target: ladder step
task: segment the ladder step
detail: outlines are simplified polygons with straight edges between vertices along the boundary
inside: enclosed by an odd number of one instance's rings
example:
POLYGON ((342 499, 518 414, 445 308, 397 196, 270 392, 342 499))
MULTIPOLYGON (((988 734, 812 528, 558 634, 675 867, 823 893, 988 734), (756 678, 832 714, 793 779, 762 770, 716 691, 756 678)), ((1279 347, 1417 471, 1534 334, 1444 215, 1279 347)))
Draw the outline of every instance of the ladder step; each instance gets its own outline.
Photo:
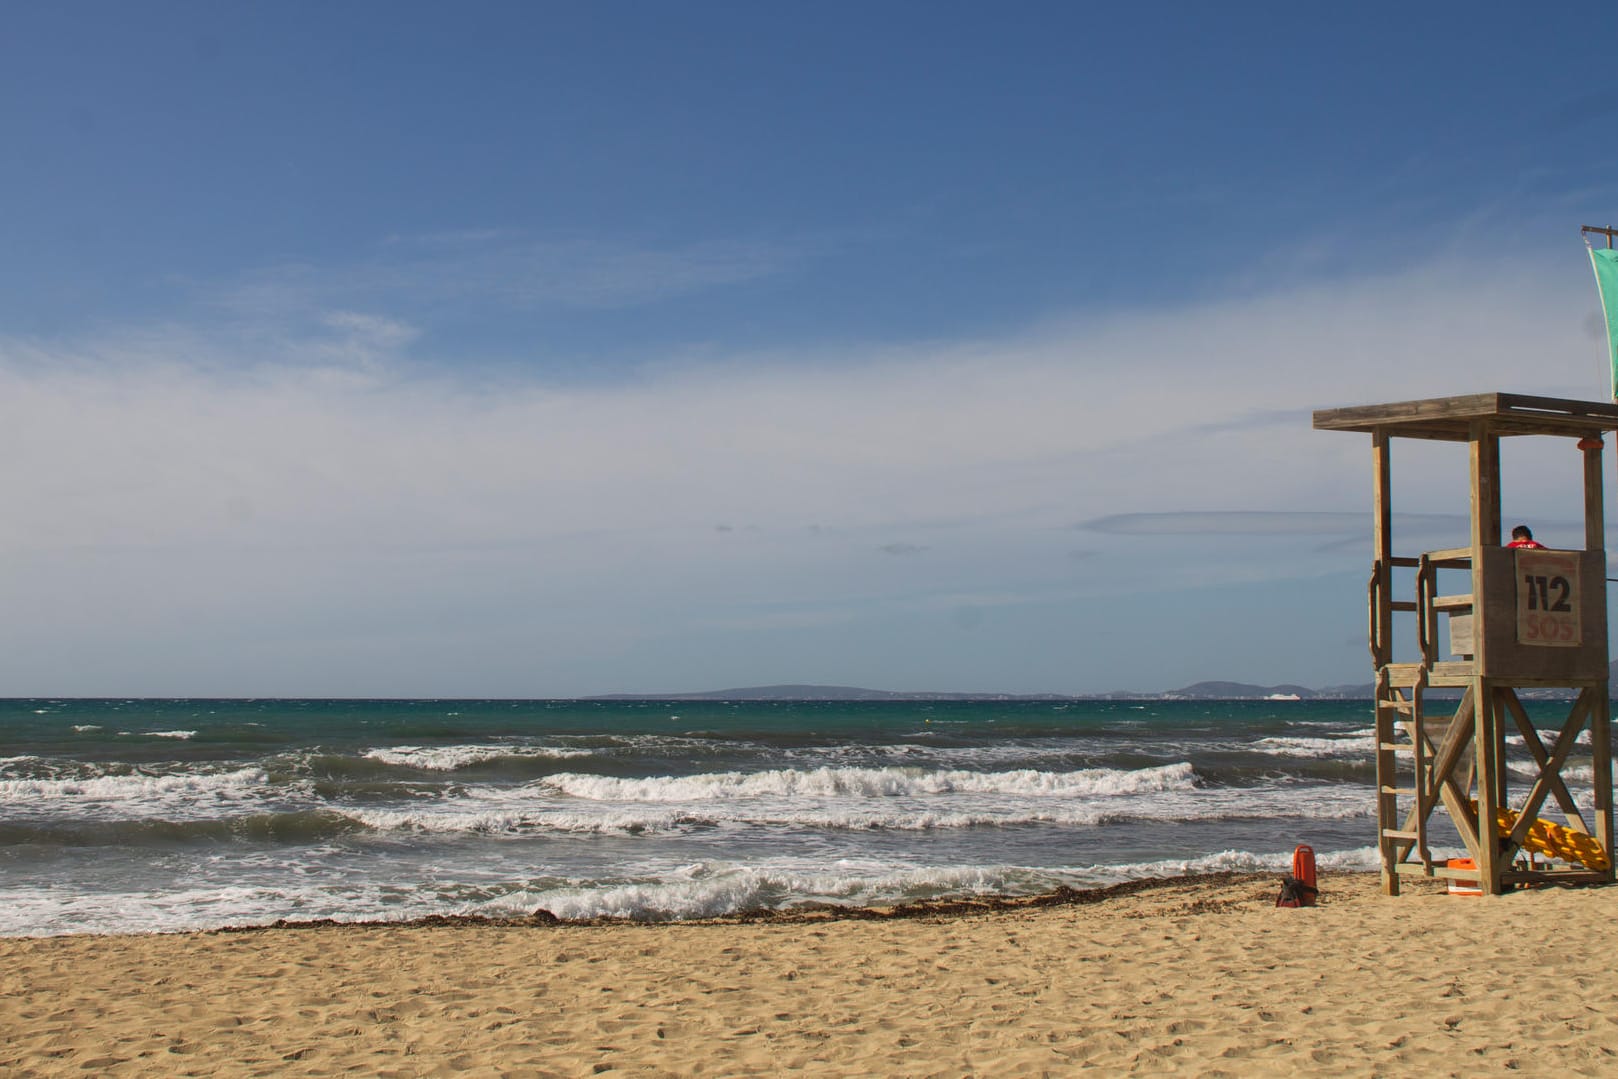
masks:
POLYGON ((1395 710, 1405 713, 1409 713, 1413 712, 1415 705, 1415 701, 1403 700, 1382 700, 1377 702, 1377 707, 1382 709, 1391 710, 1395 710))
POLYGON ((1392 601, 1389 606, 1393 612, 1414 612, 1418 610, 1418 604, 1414 601, 1392 601))
POLYGON ((1442 611, 1450 611, 1459 609, 1470 608, 1474 605, 1474 598, 1471 593, 1454 595, 1433 597, 1432 605, 1435 610, 1442 611))
POLYGON ((1383 837, 1388 838, 1416 841, 1420 839, 1419 833, 1412 831, 1406 831, 1394 829, 1383 829, 1381 833, 1383 837))
POLYGON ((1416 788, 1404 788, 1388 786, 1381 786, 1380 791, 1384 794, 1389 794, 1409 796, 1413 796, 1417 794, 1416 788))

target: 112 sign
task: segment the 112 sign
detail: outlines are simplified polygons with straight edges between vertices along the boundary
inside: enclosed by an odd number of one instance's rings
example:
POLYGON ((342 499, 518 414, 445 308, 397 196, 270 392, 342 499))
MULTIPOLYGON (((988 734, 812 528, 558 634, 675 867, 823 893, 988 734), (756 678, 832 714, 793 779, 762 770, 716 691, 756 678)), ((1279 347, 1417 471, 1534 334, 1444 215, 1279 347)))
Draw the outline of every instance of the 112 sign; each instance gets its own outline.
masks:
POLYGON ((1517 641, 1522 644, 1544 646, 1577 647, 1582 643, 1582 630, 1578 607, 1580 563, 1577 554, 1539 550, 1518 550, 1517 556, 1517 641))

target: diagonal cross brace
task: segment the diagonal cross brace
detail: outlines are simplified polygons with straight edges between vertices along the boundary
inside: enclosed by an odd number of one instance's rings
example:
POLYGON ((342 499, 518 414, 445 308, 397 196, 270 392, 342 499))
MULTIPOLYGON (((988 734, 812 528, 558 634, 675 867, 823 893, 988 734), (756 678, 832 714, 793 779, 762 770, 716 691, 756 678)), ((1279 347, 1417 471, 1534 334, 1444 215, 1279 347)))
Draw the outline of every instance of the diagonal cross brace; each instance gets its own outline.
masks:
POLYGON ((1537 818, 1547 796, 1553 794, 1569 822, 1588 835, 1590 831, 1560 776, 1560 771, 1585 727, 1590 715, 1593 692, 1588 689, 1583 689, 1574 704, 1561 731, 1548 754, 1514 692, 1508 689, 1501 691, 1501 696, 1523 736, 1525 744, 1539 766, 1539 772, 1509 837, 1512 847, 1519 847, 1537 818))
MULTIPOLYGON (((1430 813, 1435 800, 1441 798, 1465 844, 1472 851, 1478 851, 1478 820, 1469 805, 1467 788, 1471 786, 1470 759, 1464 752, 1471 747, 1474 730, 1475 706, 1474 690, 1469 686, 1464 694, 1441 745, 1434 750, 1430 778, 1417 774, 1416 781, 1418 788, 1424 788, 1425 794, 1407 816, 1403 830, 1425 832, 1424 807, 1430 813), (1464 760, 1469 766, 1464 788, 1453 774, 1464 760)), ((1396 861, 1406 861, 1413 845, 1408 839, 1399 843, 1396 861)), ((1412 737, 1426 738, 1426 733, 1413 722, 1408 725, 1412 737)))

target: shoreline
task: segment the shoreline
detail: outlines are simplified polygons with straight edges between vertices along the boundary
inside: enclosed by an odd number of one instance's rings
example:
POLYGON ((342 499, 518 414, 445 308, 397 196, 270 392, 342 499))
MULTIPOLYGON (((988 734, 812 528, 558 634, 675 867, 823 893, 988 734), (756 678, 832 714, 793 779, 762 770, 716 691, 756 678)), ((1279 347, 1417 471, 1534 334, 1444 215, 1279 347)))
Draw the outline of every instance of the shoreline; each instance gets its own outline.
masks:
POLYGON ((466 1072, 481 1075, 769 1075, 792 1069, 820 1075, 1057 1075, 1087 1064, 1113 1071, 1245 1076, 1323 1066, 1336 1073, 1459 1073, 1516 1068, 1543 1074, 1610 1074, 1618 1064, 1618 991, 1603 960, 1574 945, 1618 917, 1618 888, 1547 888, 1488 899, 1449 897, 1439 882, 1419 881, 1401 898, 1382 897, 1376 873, 1323 875, 1320 907, 1276 909, 1279 875, 1230 874, 1148 881, 1014 905, 779 919, 543 926, 476 923, 338 924, 123 936, 0 939, 0 1072, 19 1075, 424 1075, 466 1072))
MULTIPOLYGON (((785 908, 750 908, 712 917, 651 919, 604 915, 580 919, 563 919, 541 907, 526 917, 449 914, 436 914, 407 919, 374 919, 353 921, 325 918, 303 920, 281 919, 262 925, 225 926, 203 930, 165 931, 158 935, 245 933, 266 930, 304 930, 347 927, 416 929, 486 927, 509 928, 558 927, 594 928, 634 926, 802 924, 847 921, 881 921, 982 916, 1002 912, 1094 904, 1147 891, 1187 885, 1218 886, 1279 881, 1279 874, 1238 871, 1216 872, 1142 878, 1089 888, 1061 887, 1052 891, 1026 896, 987 896, 864 906, 823 903, 807 903, 785 908)), ((1376 876, 1364 871, 1340 871, 1336 876, 1376 876)), ((139 934, 87 934, 106 937, 151 935, 139 934)))

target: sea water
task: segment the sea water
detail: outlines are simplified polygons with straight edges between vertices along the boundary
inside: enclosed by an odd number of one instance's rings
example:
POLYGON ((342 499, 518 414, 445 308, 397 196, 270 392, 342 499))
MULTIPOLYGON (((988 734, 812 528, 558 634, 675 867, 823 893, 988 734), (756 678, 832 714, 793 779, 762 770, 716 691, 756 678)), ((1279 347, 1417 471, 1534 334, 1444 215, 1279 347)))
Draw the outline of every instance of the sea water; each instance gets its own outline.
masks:
POLYGON ((1281 870, 1298 842, 1313 845, 1323 869, 1375 867, 1371 708, 1368 701, 710 702, 671 701, 0 700, 0 935, 169 931, 314 919, 377 920, 440 914, 677 919, 816 903, 868 905, 947 897, 1024 894, 1215 869, 1281 870))

